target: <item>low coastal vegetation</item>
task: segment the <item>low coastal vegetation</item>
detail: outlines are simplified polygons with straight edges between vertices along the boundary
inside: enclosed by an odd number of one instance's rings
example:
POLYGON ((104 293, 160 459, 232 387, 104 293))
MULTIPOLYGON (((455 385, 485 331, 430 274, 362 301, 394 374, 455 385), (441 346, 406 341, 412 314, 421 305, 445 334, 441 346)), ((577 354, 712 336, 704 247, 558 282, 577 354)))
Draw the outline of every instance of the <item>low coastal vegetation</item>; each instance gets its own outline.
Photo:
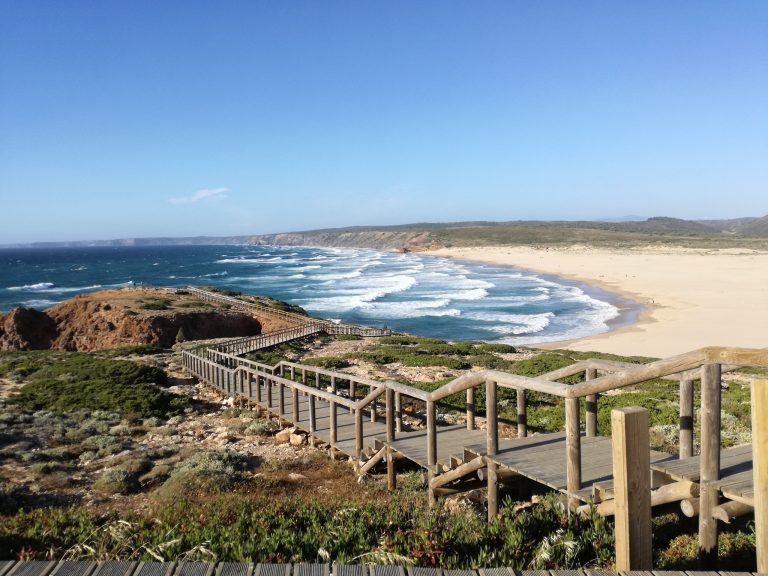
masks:
MULTIPOLYGON (((613 561, 613 522, 592 513, 586 519, 569 513, 558 495, 544 493, 524 481, 509 481, 502 490, 505 500, 500 517, 486 525, 483 499, 468 495, 444 499, 431 511, 426 503, 425 478, 419 470, 402 469, 396 493, 387 493, 385 480, 373 475, 360 484, 350 466, 307 447, 279 444, 273 437, 279 426, 246 407, 238 407, 180 373, 177 354, 139 347, 91 353, 45 352, 0 353, 0 513, 0 558, 145 559, 402 563, 453 568, 503 565, 523 569, 610 567, 613 561)), ((535 376, 591 356, 562 350, 543 352, 484 342, 455 342, 396 335, 375 340, 346 337, 307 338, 250 355, 267 364, 291 360, 383 379, 395 379, 431 391, 466 369, 491 368, 535 376)), ((653 444, 670 450, 676 444, 677 392, 674 382, 657 380, 600 398, 600 432, 608 432, 610 410, 616 406, 641 405, 651 410, 653 444)), ((696 520, 672 513, 654 519, 655 567, 679 570, 696 566, 696 520)), ((726 375, 723 392, 725 443, 739 443, 749 438, 749 383, 742 372, 726 375)), ((754 567, 754 533, 751 524, 735 521, 720 539, 721 567, 747 570, 754 567)), ((563 410, 559 399, 531 394, 528 409, 529 426, 538 432, 563 429, 563 410)), ((460 421, 464 407, 463 394, 439 404, 442 421, 460 421)), ((502 419, 515 425, 515 396, 504 389, 499 393, 502 419)), ((643 363, 652 359, 598 355, 602 357, 643 363)), ((481 414, 485 406, 480 388, 475 399, 481 414)))

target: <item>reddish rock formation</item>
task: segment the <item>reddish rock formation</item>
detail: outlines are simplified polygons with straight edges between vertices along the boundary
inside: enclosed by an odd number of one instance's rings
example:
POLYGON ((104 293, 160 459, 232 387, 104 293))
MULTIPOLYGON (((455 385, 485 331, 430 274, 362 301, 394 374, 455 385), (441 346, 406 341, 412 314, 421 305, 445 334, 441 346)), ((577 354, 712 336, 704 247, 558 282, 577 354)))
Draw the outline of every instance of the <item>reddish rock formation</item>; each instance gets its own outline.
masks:
POLYGON ((56 323, 48 315, 35 309, 23 308, 17 308, 5 315, 0 315, 0 350, 38 350, 50 348, 53 341, 57 334, 56 323))
POLYGON ((114 290, 82 295, 41 312, 36 310, 20 308, 0 316, 0 350, 14 350, 55 349, 77 351, 105 349, 128 345, 149 344, 167 348, 179 341, 256 335, 261 332, 261 322, 251 315, 222 308, 195 307, 193 299, 170 295, 172 301, 167 310, 147 310, 142 308, 142 303, 155 298, 170 298, 167 293, 156 290, 114 290))

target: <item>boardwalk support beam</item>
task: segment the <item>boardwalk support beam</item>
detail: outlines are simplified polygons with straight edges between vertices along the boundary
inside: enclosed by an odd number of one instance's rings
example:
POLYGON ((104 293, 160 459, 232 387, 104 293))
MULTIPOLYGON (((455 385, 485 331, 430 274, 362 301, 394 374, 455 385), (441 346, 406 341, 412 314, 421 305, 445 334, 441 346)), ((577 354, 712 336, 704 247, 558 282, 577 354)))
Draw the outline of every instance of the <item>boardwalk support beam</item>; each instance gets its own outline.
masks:
POLYGON ((651 511, 650 484, 649 418, 647 409, 636 407, 611 410, 613 468, 615 497, 615 524, 616 570, 621 571, 652 570, 651 511))

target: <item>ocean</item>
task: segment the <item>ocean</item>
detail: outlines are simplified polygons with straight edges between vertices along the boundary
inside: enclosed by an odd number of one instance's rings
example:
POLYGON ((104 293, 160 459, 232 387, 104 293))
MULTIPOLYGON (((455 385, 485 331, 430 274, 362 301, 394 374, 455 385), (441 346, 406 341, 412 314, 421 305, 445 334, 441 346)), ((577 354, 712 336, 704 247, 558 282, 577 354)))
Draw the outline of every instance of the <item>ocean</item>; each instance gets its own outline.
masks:
POLYGON ((44 309, 80 293, 142 284, 146 286, 210 286, 275 297, 301 306, 315 316, 442 339, 494 341, 515 344, 532 344, 572 339, 607 331, 618 323, 632 322, 641 308, 637 304, 601 290, 520 269, 452 260, 415 253, 400 254, 360 249, 231 245, 227 246, 106 247, 0 250, 0 313, 18 306, 44 309))

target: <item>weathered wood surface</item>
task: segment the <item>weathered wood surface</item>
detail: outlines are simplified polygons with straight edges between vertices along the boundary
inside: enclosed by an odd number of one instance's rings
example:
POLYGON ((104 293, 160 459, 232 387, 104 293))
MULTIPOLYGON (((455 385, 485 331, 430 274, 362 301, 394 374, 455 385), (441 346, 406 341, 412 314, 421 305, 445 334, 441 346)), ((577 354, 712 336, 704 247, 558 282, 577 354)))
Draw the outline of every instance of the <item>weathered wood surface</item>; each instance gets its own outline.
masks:
POLYGON ((517 570, 507 567, 493 567, 474 569, 445 569, 437 567, 324 564, 303 563, 281 564, 222 562, 215 563, 195 562, 81 561, 68 561, 52 561, 0 562, 0 576, 634 576, 758 576, 757 573, 742 572, 658 571, 632 572, 617 572, 587 569, 555 570, 517 570))
POLYGON ((615 538, 616 568, 620 570, 648 570, 653 567, 652 561, 651 512, 649 461, 649 418, 647 409, 634 407, 611 410, 612 436, 612 451, 615 501, 615 538))

